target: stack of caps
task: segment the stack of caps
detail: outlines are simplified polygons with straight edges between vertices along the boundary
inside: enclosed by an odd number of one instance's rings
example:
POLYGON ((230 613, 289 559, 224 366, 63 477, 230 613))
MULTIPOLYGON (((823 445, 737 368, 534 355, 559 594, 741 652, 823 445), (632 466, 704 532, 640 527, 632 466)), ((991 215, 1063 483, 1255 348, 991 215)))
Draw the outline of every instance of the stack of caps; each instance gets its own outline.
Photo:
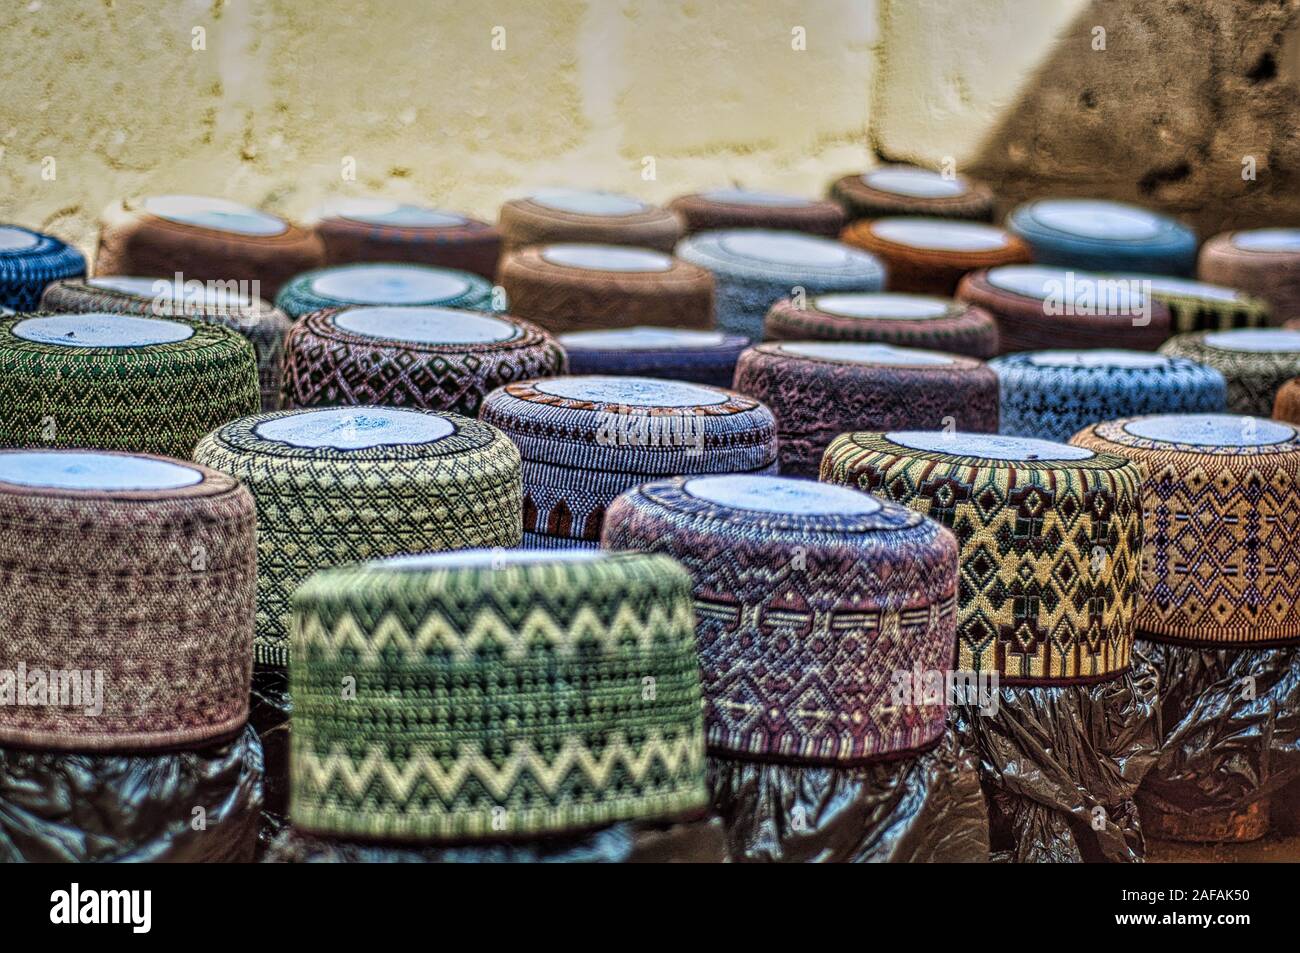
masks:
POLYGON ((779 422, 780 472, 791 475, 816 477, 825 448, 838 434, 870 427, 954 429, 996 433, 998 429, 998 378, 983 362, 969 357, 876 344, 805 342, 759 344, 743 353, 737 364, 735 388, 769 405, 779 422))
POLYGON ((1110 278, 1041 265, 1014 265, 969 273, 958 286, 957 297, 991 312, 998 324, 1000 350, 1005 353, 1054 347, 1089 348, 1122 345, 1129 350, 1154 350, 1170 336, 1170 309, 1144 292, 1140 279, 1110 278))
POLYGON ((523 459, 524 544, 534 548, 592 548, 598 544, 605 509, 620 493, 657 476, 774 471, 777 454, 776 424, 770 411, 760 402, 726 390, 694 384, 635 377, 588 376, 555 378, 511 384, 490 394, 483 404, 480 419, 504 430, 518 446, 523 459))
POLYGON ((409 262, 471 272, 492 281, 495 276, 501 245, 500 233, 494 226, 453 212, 387 200, 362 198, 339 201, 314 212, 309 223, 324 246, 326 264, 335 265, 356 262, 409 262))
POLYGON ((672 211, 645 203, 635 198, 615 193, 564 188, 548 188, 533 193, 529 197, 508 201, 501 207, 498 224, 506 251, 539 244, 566 243, 589 243, 638 246, 671 252, 683 233, 682 221, 672 211))
POLYGON ((1073 444, 1124 457, 1145 469, 1143 504, 1147 526, 1138 628, 1144 639, 1218 647, 1263 647, 1300 640, 1300 548, 1296 541, 1300 520, 1300 434, 1292 425, 1258 418, 1227 415, 1159 415, 1099 423, 1074 437, 1073 444))
POLYGON ((1228 393, 1227 408, 1232 412, 1267 417, 1271 415, 1277 392, 1287 380, 1300 375, 1300 330, 1260 328, 1178 335, 1161 347, 1161 353, 1186 358, 1217 369, 1227 380, 1228 393))
POLYGON ((1037 685, 1088 683, 1118 677, 1128 669, 1135 628, 1143 537, 1140 467, 1120 457, 1044 440, 975 434, 906 432, 844 434, 827 451, 821 479, 877 493, 917 510, 952 529, 961 545, 957 670, 995 671, 1003 682, 1037 685))
POLYGON ((307 315, 295 324, 286 344, 284 406, 289 408, 331 405, 386 405, 450 411, 474 417, 487 392, 517 380, 565 373, 565 354, 552 337, 528 322, 502 315, 434 307, 364 307, 321 310, 307 315))
POLYGON ((594 374, 624 376, 653 376, 664 379, 688 381, 719 387, 731 387, 736 360, 748 344, 747 339, 717 331, 686 330, 650 327, 633 328, 575 332, 559 335, 559 341, 568 357, 570 373, 577 375, 594 374))
POLYGON ((78 447, 140 452, 187 458, 200 437, 224 422, 257 411, 261 403, 253 345, 237 333, 222 326, 189 320, 149 318, 107 313, 18 316, 0 321, 0 446, 78 447))
POLYGON ((860 220, 847 227, 841 236, 843 241, 872 253, 885 263, 889 290, 951 296, 965 273, 978 269, 1031 261, 1027 246, 1005 230, 989 224, 917 217, 893 217, 871 220, 860 220))
POLYGON ((591 244, 554 244, 509 252, 502 261, 500 279, 512 312, 553 332, 590 329, 623 328, 645 325, 700 329, 712 328, 714 284, 707 270, 656 250, 591 244))
POLYGON ((690 579, 680 566, 659 555, 474 550, 392 560, 324 571, 305 583, 294 599, 290 814, 295 827, 346 838, 497 841, 578 832, 620 821, 663 821, 705 808, 704 744, 690 579), (339 685, 349 677, 356 681, 355 699, 341 699, 339 685))
POLYGON ((317 236, 274 215, 224 199, 184 195, 167 195, 127 200, 111 205, 103 214, 95 266, 96 275, 176 275, 181 280, 250 282, 249 296, 272 300, 291 276, 324 264, 324 251, 317 236))
POLYGON ((223 325, 245 336, 253 345, 258 364, 263 410, 272 410, 278 406, 282 371, 284 339, 291 323, 286 315, 263 299, 250 297, 239 290, 238 284, 179 282, 166 278, 108 276, 57 281, 48 286, 41 298, 40 308, 44 311, 122 313, 160 317, 176 316, 223 325))
POLYGON ((1268 228, 1264 229, 1229 232, 1215 236, 1207 241, 1201 249, 1198 265, 1198 276, 1203 280, 1241 289, 1270 303, 1278 322, 1300 319, 1300 228, 1268 228))
POLYGON ((463 271, 408 264, 356 264, 322 269, 298 275, 286 284, 276 300, 276 305, 293 319, 317 310, 353 305, 430 306, 484 310, 494 310, 492 285, 480 276, 463 271))
POLYGON ((991 315, 980 308, 948 298, 898 293, 842 293, 816 296, 806 303, 784 298, 774 304, 764 320, 765 340, 800 340, 876 342, 908 347, 930 348, 985 359, 997 353, 997 327, 991 315))
POLYGON ((23 312, 35 310, 43 290, 50 281, 86 275, 85 260, 81 254, 54 237, 13 225, 0 225, 0 308, 23 312))
POLYGON ((454 414, 368 407, 264 414, 233 421, 205 437, 194 451, 195 461, 235 477, 250 490, 256 502, 258 523, 257 663, 278 668, 287 664, 290 596, 305 579, 318 569, 385 556, 492 545, 517 546, 520 535, 520 456, 508 439, 495 428, 454 414))
POLYGON ((784 297, 804 297, 838 291, 880 291, 886 278, 880 262, 869 254, 828 239, 798 233, 751 229, 703 232, 683 240, 677 249, 678 256, 713 273, 716 283, 717 323, 723 330, 756 341, 761 339, 765 314, 774 302, 784 297))
POLYGON ((913 753, 934 744, 945 731, 946 697, 900 705, 893 695, 899 676, 915 670, 947 672, 953 659, 957 548, 951 533, 906 508, 840 487, 772 477, 673 478, 649 483, 620 497, 609 510, 603 541, 607 550, 647 550, 672 556, 683 564, 693 577, 709 751, 727 757, 841 765, 913 753))
POLYGON ((39 702, 0 705, 0 742, 26 747, 80 751, 197 748, 235 734, 247 722, 252 661, 252 617, 256 569, 255 516, 252 498, 235 480, 204 468, 156 457, 73 451, 0 451, 0 588, 0 652, 12 676, 17 665, 19 691, 40 690, 39 702), (81 676, 72 685, 82 704, 63 703, 53 683, 47 705, 45 679, 81 676))
POLYGON ((827 200, 812 200, 786 194, 740 189, 717 189, 675 198, 667 207, 682 217, 686 233, 724 229, 757 228, 802 232, 835 238, 844 224, 844 212, 837 203, 827 200))
POLYGON ((1114 276, 1138 280, 1151 298, 1165 305, 1171 311, 1171 332, 1177 334, 1198 331, 1228 330, 1240 327, 1266 326, 1272 323, 1272 309, 1268 302, 1236 289, 1177 277, 1144 274, 1140 275, 1114 276))
POLYGON ((1285 383, 1278 391, 1276 396, 1272 415, 1275 419, 1294 424, 1300 424, 1300 378, 1293 378, 1285 383))
POLYGON ((1006 227, 1030 246, 1034 262, 1097 271, 1136 272, 1188 276, 1194 275, 1197 246, 1196 234, 1176 220, 1140 207, 1116 202, 1082 199, 1045 199, 1027 203, 1017 208, 1007 217, 1006 227))
POLYGON ((1019 353, 994 359, 989 365, 1001 380, 1000 429, 1003 434, 1066 441, 1083 428, 1102 421, 1152 412, 1220 412, 1226 408, 1227 385, 1222 373, 1190 360, 1145 352, 1100 349, 1096 350, 1055 350, 1019 353))
POLYGON ((845 210, 850 220, 879 218, 890 216, 919 216, 980 221, 991 221, 993 213, 993 195, 986 185, 959 175, 949 176, 914 166, 894 165, 882 167, 860 175, 846 175, 832 185, 830 194, 845 210))

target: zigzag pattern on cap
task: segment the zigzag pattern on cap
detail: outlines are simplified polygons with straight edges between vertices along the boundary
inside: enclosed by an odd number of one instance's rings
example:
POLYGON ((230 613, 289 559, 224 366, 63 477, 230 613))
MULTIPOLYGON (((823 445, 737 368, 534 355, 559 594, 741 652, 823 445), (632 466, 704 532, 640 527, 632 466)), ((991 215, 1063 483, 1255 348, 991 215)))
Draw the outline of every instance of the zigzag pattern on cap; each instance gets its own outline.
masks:
MULTIPOLYGON (((1260 350, 1232 349, 1216 346, 1206 341, 1208 331, 1174 336, 1159 348, 1161 353, 1185 358, 1215 368, 1227 379, 1228 409, 1235 413, 1269 417, 1272 413, 1277 392, 1286 381, 1300 375, 1300 343, 1294 350, 1260 350)), ((1300 342, 1300 332, 1295 335, 1300 342)))

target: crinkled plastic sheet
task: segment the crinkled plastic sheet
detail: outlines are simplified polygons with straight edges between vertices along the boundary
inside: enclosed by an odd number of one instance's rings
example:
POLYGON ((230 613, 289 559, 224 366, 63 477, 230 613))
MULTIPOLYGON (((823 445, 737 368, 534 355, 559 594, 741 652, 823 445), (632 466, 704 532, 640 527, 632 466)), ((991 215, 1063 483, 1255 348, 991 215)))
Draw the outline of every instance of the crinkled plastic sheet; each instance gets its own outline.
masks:
POLYGON ((988 860, 988 818, 973 755, 959 751, 954 738, 948 733, 934 749, 904 760, 847 768, 764 763, 710 756, 709 777, 715 808, 726 826, 728 859, 738 862, 976 862, 988 860))
POLYGON ((963 746, 979 755, 981 778, 988 802, 993 860, 1005 862, 1138 862, 1144 858, 1145 848, 1135 797, 1139 786, 1155 762, 1157 675, 1150 662, 1135 651, 1130 673, 1100 684, 1052 687, 1000 686, 997 709, 985 714, 971 703, 954 706, 953 720, 963 746))
POLYGON ((445 846, 412 846, 363 842, 323 837, 289 828, 277 836, 262 860, 269 863, 616 863, 673 862, 720 863, 724 856, 721 824, 716 818, 672 824, 656 825, 624 823, 572 836, 542 838, 528 842, 445 846))
POLYGON ((258 830, 258 857, 262 855, 277 835, 287 827, 290 712, 287 669, 264 669, 258 665, 254 671, 250 704, 250 723, 257 731, 264 751, 265 767, 264 798, 258 830))
POLYGON ((263 756, 257 733, 249 726, 232 741, 193 751, 129 754, 56 752, 0 747, 0 861, 63 862, 197 862, 202 861, 247 862, 253 859, 262 794, 263 756), (205 815, 205 829, 194 830, 195 808, 202 808, 205 815))
POLYGON ((1259 649, 1208 649, 1143 641, 1138 644, 1158 671, 1161 682, 1159 710, 1160 741, 1157 759, 1138 796, 1148 831, 1170 839, 1215 841, 1246 840, 1260 836, 1269 828, 1270 807, 1273 827, 1285 833, 1300 828, 1300 675, 1300 646, 1259 649))

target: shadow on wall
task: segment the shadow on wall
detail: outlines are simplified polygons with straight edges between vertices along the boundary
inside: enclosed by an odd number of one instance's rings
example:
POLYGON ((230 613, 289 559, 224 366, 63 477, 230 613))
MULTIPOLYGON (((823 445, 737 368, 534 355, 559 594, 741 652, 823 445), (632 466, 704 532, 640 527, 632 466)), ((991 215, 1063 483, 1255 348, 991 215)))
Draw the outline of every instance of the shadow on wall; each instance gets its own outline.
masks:
POLYGON ((1021 201, 1050 194, 1106 197, 1166 209, 1189 221, 1203 238, 1224 229, 1275 224, 1300 225, 1300 0, 1197 0, 1096 0, 1063 32, 1039 69, 1029 76, 1019 98, 983 142, 966 170, 990 183, 999 197, 1002 213, 1021 201))

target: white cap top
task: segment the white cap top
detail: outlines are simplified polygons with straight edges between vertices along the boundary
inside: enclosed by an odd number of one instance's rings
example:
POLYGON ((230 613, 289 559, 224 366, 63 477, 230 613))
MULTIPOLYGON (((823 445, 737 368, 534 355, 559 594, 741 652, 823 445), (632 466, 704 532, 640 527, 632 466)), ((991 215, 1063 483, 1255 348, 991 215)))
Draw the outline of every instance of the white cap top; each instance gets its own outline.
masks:
POLYGON ((871 365, 910 366, 942 366, 955 364, 953 357, 937 352, 919 349, 903 348, 880 343, 834 342, 790 342, 778 345, 783 352, 799 356, 871 365))
POLYGON ((1030 364, 1040 367, 1118 368, 1139 370, 1166 367, 1172 363, 1172 358, 1157 353, 1112 349, 1096 349, 1092 350, 1048 350, 1030 353, 1026 357, 1030 364))
POLYGON ((1297 435, 1296 429, 1288 424, 1263 418, 1225 414, 1173 414, 1137 418, 1124 424, 1125 431, 1139 438, 1172 443, 1221 447, 1244 447, 1273 445, 1294 440, 1297 435))
POLYGON ((1094 239, 1125 241, 1134 241, 1154 238, 1163 230, 1162 218, 1147 210, 1114 202, 1083 199, 1060 199, 1036 202, 1031 208, 1032 217, 1040 223, 1058 231, 1094 239))
POLYGON ((665 272, 671 269, 673 262, 672 256, 654 250, 634 247, 596 244, 555 244, 546 246, 540 252, 542 258, 551 264, 582 269, 634 273, 665 272))
POLYGON ((305 448, 328 447, 341 450, 365 449, 383 445, 428 444, 444 438, 456 432, 454 426, 444 417, 415 411, 381 407, 348 407, 313 410, 263 421, 255 427, 255 433, 263 439, 305 448))
POLYGON ((195 330, 188 325, 168 320, 109 313, 87 313, 83 314, 64 314, 21 320, 13 326, 13 334, 21 339, 39 343, 86 348, 126 348, 168 344, 187 340, 193 336, 195 330))
POLYGON ((469 289, 471 283, 458 273, 441 269, 416 266, 407 267, 381 264, 358 264, 329 269, 312 280, 312 289, 318 294, 340 300, 368 304, 408 304, 451 299, 460 295, 469 289))
POLYGON ((896 431, 886 433, 885 437, 895 444, 915 450, 967 456, 1006 461, 1077 461, 1093 458, 1095 453, 1087 449, 1044 439, 963 432, 927 431, 896 431))
POLYGON ((633 406, 662 407, 712 406, 723 403, 730 399, 728 394, 719 390, 689 383, 640 377, 571 376, 543 379, 535 385, 538 391, 566 399, 633 406))
POLYGON ((199 484, 205 478, 198 469, 176 463, 143 457, 79 451, 24 451, 0 453, 0 482, 23 486, 70 490, 106 491, 159 490, 177 489, 199 484))
POLYGON ((229 288, 219 284, 211 284, 194 280, 178 282, 164 278, 155 278, 124 276, 101 276, 85 279, 87 286, 129 295, 143 299, 161 298, 168 302, 180 302, 197 306, 201 303, 212 307, 245 307, 252 303, 248 295, 240 293, 238 288, 229 288))
POLYGON ((1300 229, 1290 228, 1271 228, 1238 232, 1233 235, 1232 244, 1242 250, 1267 253, 1291 253, 1300 252, 1300 229))
POLYGON ((871 188, 899 195, 920 198, 942 198, 958 196, 969 191, 965 182, 961 177, 948 178, 930 170, 907 166, 894 166, 874 170, 861 176, 862 181, 871 188))
POLYGON ((355 198, 342 200, 324 209, 319 213, 321 217, 339 217, 362 223, 401 228, 436 228, 455 227, 465 224, 467 219, 459 214, 385 199, 355 198))
POLYGON ((288 227, 285 221, 273 215, 239 203, 219 198, 188 195, 165 195, 145 198, 142 205, 145 211, 158 217, 202 228, 255 236, 268 236, 283 233, 288 227))
POLYGON ((1233 301, 1244 297, 1244 293, 1237 289, 1176 277, 1156 275, 1139 275, 1131 277, 1147 284, 1153 294, 1163 294, 1221 301, 1233 301))
POLYGON ((865 292, 820 295, 813 299, 813 306, 823 312, 849 317, 892 319, 926 319, 937 318, 947 314, 953 304, 951 300, 938 297, 900 293, 878 293, 865 292))
POLYGON ((993 251, 1008 246, 1008 236, 1002 229, 988 224, 937 219, 903 217, 877 219, 871 223, 871 231, 881 239, 918 248, 946 251, 965 252, 993 251))
POLYGON ((0 225, 0 252, 6 252, 19 251, 37 246, 40 241, 39 236, 18 227, 6 225, 0 225))
POLYGON ((798 233, 762 230, 737 230, 726 233, 720 240, 720 245, 729 253, 736 256, 785 265, 809 267, 835 267, 843 265, 853 257, 851 248, 833 240, 798 233))
POLYGON ((559 335, 559 342, 567 348, 621 350, 681 349, 699 347, 714 347, 725 343, 725 335, 721 332, 642 326, 624 329, 611 329, 571 332, 559 335))
POLYGON ((487 344, 507 341, 519 336, 520 330, 514 325, 487 314, 434 306, 369 306, 344 310, 332 316, 334 325, 342 330, 367 337, 423 344, 487 344))
POLYGON ((701 197, 707 200, 725 204, 746 205, 774 207, 806 207, 813 203, 809 200, 801 197, 771 192, 740 189, 717 189, 701 193, 701 197))
POLYGON ((1241 328, 1208 333, 1204 339, 1205 345, 1226 350, 1253 352, 1300 352, 1300 330, 1277 328, 1241 328))
POLYGON ((684 484, 685 491, 696 498, 722 506, 753 511, 797 515, 868 515, 879 511, 882 507, 879 500, 864 493, 841 486, 814 481, 769 476, 733 474, 689 479, 684 484))
POLYGON ((649 207, 642 202, 630 196, 610 192, 564 188, 547 188, 538 190, 531 195, 532 201, 551 208, 572 213, 596 216, 617 216, 635 214, 649 207))

